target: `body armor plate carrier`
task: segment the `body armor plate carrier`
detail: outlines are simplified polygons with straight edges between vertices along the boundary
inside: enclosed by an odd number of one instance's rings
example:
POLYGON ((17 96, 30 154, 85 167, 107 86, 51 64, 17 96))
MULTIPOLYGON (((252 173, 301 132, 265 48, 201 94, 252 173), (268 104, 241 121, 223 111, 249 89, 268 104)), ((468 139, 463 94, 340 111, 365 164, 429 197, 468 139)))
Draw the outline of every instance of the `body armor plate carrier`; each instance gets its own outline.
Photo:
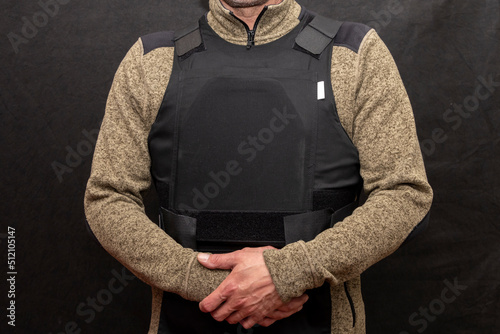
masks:
MULTIPOLYGON (((361 183, 358 152, 340 124, 332 91, 330 73, 332 50, 336 35, 342 23, 303 12, 299 25, 283 37, 270 43, 249 48, 229 43, 221 38, 209 27, 205 16, 195 25, 173 35, 176 51, 171 78, 156 120, 150 132, 149 143, 152 165, 151 170, 162 208, 160 225, 170 236, 185 247, 208 252, 228 252, 243 248, 270 245, 278 248, 299 240, 308 241, 352 213, 356 206, 361 183)), ((196 302, 187 301, 172 293, 164 293, 159 334, 298 333, 330 333, 331 312, 330 287, 326 284, 308 292, 310 298, 301 311, 266 328, 257 326, 249 330, 224 322, 220 323, 200 311, 196 302)))

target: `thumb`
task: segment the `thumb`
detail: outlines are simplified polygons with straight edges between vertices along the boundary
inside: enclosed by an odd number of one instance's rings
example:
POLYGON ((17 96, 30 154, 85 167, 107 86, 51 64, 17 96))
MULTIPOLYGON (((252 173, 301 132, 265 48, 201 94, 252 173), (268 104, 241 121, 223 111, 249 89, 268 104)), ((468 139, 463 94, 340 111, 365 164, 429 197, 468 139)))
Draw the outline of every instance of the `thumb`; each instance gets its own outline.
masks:
POLYGON ((199 253, 197 256, 199 263, 209 269, 232 269, 236 264, 233 253, 223 254, 215 254, 199 253))

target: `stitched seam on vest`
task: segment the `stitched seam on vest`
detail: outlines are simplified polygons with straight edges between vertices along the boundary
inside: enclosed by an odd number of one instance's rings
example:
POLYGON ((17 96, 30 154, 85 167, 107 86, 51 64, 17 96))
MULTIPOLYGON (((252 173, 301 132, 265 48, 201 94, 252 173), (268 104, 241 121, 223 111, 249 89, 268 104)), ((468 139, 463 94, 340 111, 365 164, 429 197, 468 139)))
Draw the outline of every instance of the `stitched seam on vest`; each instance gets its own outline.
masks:
POLYGON ((353 46, 346 44, 338 44, 334 43, 333 47, 343 47, 348 49, 356 53, 358 53, 360 49, 356 50, 353 46))

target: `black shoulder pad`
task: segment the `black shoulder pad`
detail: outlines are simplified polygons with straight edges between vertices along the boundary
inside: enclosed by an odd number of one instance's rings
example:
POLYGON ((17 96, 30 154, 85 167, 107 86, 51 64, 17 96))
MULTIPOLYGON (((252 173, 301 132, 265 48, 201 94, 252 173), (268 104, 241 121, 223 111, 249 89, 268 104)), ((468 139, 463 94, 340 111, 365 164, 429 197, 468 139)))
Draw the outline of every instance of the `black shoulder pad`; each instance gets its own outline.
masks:
POLYGON ((158 48, 163 47, 174 47, 174 31, 160 31, 162 32, 157 32, 146 35, 141 37, 143 45, 144 51, 144 55, 158 48))
POLYGON ((371 29, 370 27, 360 23, 349 22, 345 22, 339 30, 334 43, 338 46, 343 46, 348 48, 357 53, 361 44, 361 43, 366 35, 371 29))
POLYGON ((322 16, 316 15, 312 20, 298 35, 295 41, 298 46, 317 58, 334 39, 343 23, 344 22, 333 20, 322 16))
POLYGON ((185 28, 181 30, 175 32, 174 40, 176 51, 177 56, 181 57, 185 56, 202 45, 203 42, 199 26, 199 22, 198 22, 185 28))

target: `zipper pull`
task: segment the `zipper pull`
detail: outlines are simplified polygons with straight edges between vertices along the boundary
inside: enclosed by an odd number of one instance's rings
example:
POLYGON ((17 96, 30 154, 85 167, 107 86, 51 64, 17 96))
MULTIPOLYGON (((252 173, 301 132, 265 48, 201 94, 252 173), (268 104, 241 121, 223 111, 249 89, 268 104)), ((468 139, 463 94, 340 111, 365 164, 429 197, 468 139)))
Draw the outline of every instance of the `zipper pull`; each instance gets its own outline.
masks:
POLYGON ((248 51, 255 43, 254 41, 255 37, 255 31, 253 30, 248 30, 247 32, 248 38, 247 42, 247 46, 246 47, 248 51))

